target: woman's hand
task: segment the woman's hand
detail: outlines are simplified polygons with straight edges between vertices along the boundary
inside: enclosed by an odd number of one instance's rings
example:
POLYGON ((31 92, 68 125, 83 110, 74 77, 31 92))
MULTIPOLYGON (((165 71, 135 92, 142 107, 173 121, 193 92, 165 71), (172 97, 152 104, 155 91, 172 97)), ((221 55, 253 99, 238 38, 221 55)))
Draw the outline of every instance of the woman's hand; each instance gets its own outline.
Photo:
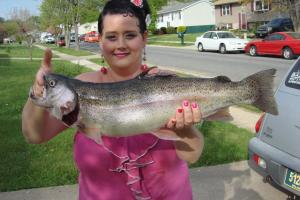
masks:
POLYGON ((200 109, 198 103, 194 102, 190 103, 189 101, 185 100, 184 102, 183 100, 182 106, 178 108, 174 117, 172 117, 166 125, 167 128, 175 130, 180 130, 191 126, 201 121, 201 114, 200 109))
POLYGON ((44 75, 52 72, 52 68, 51 64, 52 54, 51 50, 47 48, 45 51, 43 60, 41 64, 41 66, 36 75, 35 81, 32 89, 33 91, 33 95, 39 97, 41 97, 43 93, 44 85, 44 75))

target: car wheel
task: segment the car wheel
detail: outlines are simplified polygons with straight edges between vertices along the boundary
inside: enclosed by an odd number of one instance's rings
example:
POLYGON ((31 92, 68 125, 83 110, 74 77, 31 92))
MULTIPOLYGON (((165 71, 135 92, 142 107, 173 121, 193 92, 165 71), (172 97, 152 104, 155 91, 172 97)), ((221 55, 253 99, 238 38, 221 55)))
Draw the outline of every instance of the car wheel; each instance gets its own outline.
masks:
POLYGON ((224 54, 228 51, 226 51, 226 46, 223 44, 221 44, 219 48, 219 52, 222 54, 224 54))
POLYGON ((204 50, 202 43, 199 43, 198 46, 198 50, 199 52, 203 52, 204 50))
POLYGON ((256 56, 257 54, 257 50, 256 46, 252 45, 249 50, 249 54, 252 56, 256 56))
POLYGON ((294 58, 294 54, 292 50, 288 47, 285 47, 282 51, 282 55, 284 59, 290 59, 294 58))

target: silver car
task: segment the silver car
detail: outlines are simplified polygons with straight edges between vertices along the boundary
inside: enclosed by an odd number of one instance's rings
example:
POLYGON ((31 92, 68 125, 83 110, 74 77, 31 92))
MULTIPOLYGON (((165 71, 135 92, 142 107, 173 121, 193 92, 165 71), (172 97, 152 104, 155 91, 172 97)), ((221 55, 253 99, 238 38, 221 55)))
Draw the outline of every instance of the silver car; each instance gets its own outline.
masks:
POLYGON ((300 199, 300 60, 298 59, 288 72, 275 94, 275 96, 278 106, 279 115, 275 116, 270 114, 263 115, 256 125, 257 136, 250 140, 248 148, 249 158, 249 166, 262 175, 265 181, 270 181, 270 183, 288 193, 290 199, 300 199))

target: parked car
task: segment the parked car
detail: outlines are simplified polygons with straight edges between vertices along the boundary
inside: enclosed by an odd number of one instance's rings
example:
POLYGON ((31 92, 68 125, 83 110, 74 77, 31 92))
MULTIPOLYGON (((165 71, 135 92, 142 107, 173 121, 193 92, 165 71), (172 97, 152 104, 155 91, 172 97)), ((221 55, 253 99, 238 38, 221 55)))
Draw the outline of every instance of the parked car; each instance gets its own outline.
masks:
POLYGON ((55 42, 55 38, 52 36, 45 36, 45 40, 44 38, 45 43, 50 44, 54 44, 55 42))
POLYGON ((300 54, 300 33, 296 32, 278 32, 270 35, 265 38, 266 39, 255 40, 248 43, 245 48, 245 53, 247 53, 252 56, 261 55, 270 55, 281 56, 286 59, 293 59, 295 56, 300 54))
POLYGON ((279 115, 275 116, 270 114, 263 114, 256 126, 257 135, 249 141, 248 151, 249 155, 249 166, 263 176, 265 181, 271 181, 272 185, 281 187, 296 195, 288 199, 300 199, 300 150, 299 146, 300 138, 300 122, 299 118, 300 108, 300 60, 299 58, 289 71, 282 82, 275 94, 275 98, 277 102, 278 106, 279 115))
POLYGON ((86 34, 81 34, 79 37, 79 41, 84 41, 85 37, 86 34))
POLYGON ((263 38, 268 35, 275 32, 293 31, 294 31, 294 28, 292 20, 289 18, 276 18, 272 20, 265 25, 262 25, 257 28, 257 30, 255 34, 257 38, 263 38))
POLYGON ((70 33, 70 42, 75 42, 75 33, 70 33))
POLYGON ((95 32, 91 33, 87 33, 85 36, 85 37, 84 41, 87 42, 98 42, 99 40, 98 34, 95 32))
POLYGON ((228 53, 226 52, 231 52, 236 51, 234 52, 244 51, 245 46, 248 42, 248 40, 242 39, 239 38, 232 33, 228 31, 210 31, 205 33, 201 36, 196 38, 195 45, 197 48, 199 52, 206 51, 218 51, 223 54, 228 53))
POLYGON ((59 35, 61 36, 58 36, 57 45, 61 47, 66 45, 65 42, 65 37, 63 35, 59 35))

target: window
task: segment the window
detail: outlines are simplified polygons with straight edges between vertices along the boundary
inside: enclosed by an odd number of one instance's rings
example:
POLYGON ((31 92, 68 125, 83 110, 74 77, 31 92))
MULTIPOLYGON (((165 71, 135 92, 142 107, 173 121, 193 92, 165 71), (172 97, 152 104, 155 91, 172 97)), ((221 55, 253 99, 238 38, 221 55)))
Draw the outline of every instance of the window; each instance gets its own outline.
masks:
POLYGON ((279 34, 273 34, 271 35, 266 37, 265 40, 271 41, 280 40, 284 40, 285 38, 283 35, 279 34))
POLYGON ((217 37, 217 34, 214 32, 213 31, 210 37, 211 38, 217 37))
POLYGON ((162 14, 160 18, 161 20, 159 21, 163 22, 163 16, 162 14))
POLYGON ((208 32, 204 34, 203 38, 210 38, 210 36, 212 32, 208 32))
POLYGON ((174 19, 174 13, 172 13, 171 16, 172 22, 174 19))
POLYGON ((285 85, 292 88, 299 89, 300 89, 300 63, 298 62, 297 62, 294 67, 291 71, 287 77, 287 79, 285 81, 285 85))
POLYGON ((222 15, 230 15, 231 14, 230 11, 230 4, 225 4, 227 5, 222 5, 222 15))
POLYGON ((181 12, 179 12, 179 19, 181 19, 181 12))
POLYGON ((260 0, 254 0, 254 5, 253 3, 254 9, 254 11, 268 11, 269 9, 269 3, 268 1, 260 0))

